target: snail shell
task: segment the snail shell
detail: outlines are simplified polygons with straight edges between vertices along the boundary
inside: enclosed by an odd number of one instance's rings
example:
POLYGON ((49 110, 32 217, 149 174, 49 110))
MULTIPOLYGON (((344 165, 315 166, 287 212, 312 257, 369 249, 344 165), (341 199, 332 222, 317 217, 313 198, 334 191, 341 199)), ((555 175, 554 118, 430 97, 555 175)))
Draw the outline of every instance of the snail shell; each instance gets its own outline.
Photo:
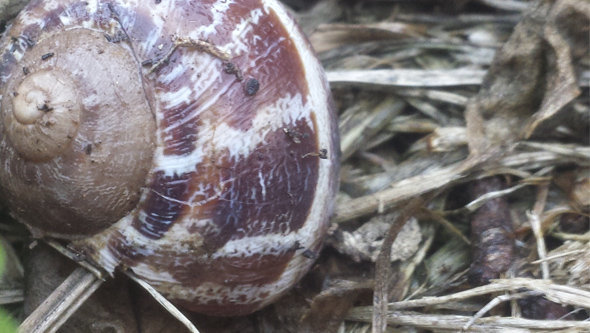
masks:
POLYGON ((337 183, 339 150, 337 128, 327 80, 306 39, 282 7, 272 0, 134 1, 32 1, 13 22, 0 45, 2 56, 0 71, 1 114, 0 129, 0 187, 14 217, 28 226, 36 237, 50 236, 73 240, 73 246, 110 273, 117 267, 129 268, 175 303, 191 310, 214 315, 236 315, 250 313, 274 301, 300 279, 314 262, 309 254, 318 252, 332 213, 337 183))

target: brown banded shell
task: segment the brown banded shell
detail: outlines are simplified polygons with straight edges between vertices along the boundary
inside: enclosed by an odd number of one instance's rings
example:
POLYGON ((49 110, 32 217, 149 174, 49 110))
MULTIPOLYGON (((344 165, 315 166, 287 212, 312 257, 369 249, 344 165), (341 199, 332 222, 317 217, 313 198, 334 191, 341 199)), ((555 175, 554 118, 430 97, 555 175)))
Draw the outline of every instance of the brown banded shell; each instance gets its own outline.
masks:
POLYGON ((332 213, 338 174, 338 133, 328 85, 323 72, 303 34, 281 6, 273 0, 149 1, 51 1, 32 1, 14 21, 1 42, 0 89, 1 98, 0 145, 0 188, 13 216, 30 227, 34 235, 71 239, 74 247, 111 273, 117 267, 127 267, 174 302, 194 311, 216 315, 234 315, 250 313, 275 300, 302 277, 314 261, 303 253, 318 252, 332 213))

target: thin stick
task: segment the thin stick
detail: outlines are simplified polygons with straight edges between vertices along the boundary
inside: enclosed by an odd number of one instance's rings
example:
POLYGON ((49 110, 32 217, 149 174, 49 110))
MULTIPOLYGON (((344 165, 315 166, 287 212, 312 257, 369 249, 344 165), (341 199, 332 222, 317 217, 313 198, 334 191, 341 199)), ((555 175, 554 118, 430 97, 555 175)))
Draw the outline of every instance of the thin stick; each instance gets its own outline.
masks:
MULTIPOLYGON (((50 240, 45 241, 60 253, 83 266, 78 268, 36 309, 23 322, 19 328, 19 332, 24 333, 52 333, 58 330, 93 293, 104 282, 103 274, 100 270, 88 263, 80 260, 77 255, 57 242, 50 240)), ((186 326, 193 333, 199 333, 195 326, 173 305, 160 294, 152 287, 144 281, 138 278, 129 272, 125 272, 130 278, 136 282, 143 288, 170 313, 186 326)))
POLYGON ((543 259, 536 260, 530 263, 533 264, 538 264, 545 261, 551 261, 560 258, 568 256, 571 256, 587 252, 587 250, 585 249, 582 249, 578 250, 574 250, 560 253, 547 257, 543 259))
POLYGON ((137 283, 143 288, 161 305, 171 314, 189 329, 190 332, 195 333, 199 333, 198 329, 193 325, 191 321, 182 314, 174 305, 158 292, 150 285, 146 282, 141 279, 137 278, 132 272, 126 271, 125 272, 126 275, 137 283))
POLYGON ((65 247, 57 241, 50 239, 43 239, 44 242, 49 245, 61 254, 65 256, 75 262, 80 266, 81 266, 89 271, 100 279, 104 279, 104 272, 97 268, 91 264, 83 260, 83 256, 82 258, 78 253, 73 252, 69 249, 65 247))
POLYGON ((380 333, 385 332, 387 324, 387 309, 389 294, 389 285, 391 273, 391 253, 392 245, 398 234, 402 228, 413 215, 416 214, 420 206, 424 205, 424 199, 419 197, 409 202, 409 203, 392 222, 389 230, 385 237, 380 250, 376 264, 375 282, 373 304, 374 311, 372 321, 372 329, 373 333, 380 333))
POLYGON ((424 214, 436 222, 448 229, 451 233, 455 235, 468 245, 471 245, 471 241, 457 228, 440 213, 442 212, 436 212, 425 208, 420 211, 421 214, 424 214))
POLYGON ((83 304, 104 281, 100 279, 83 267, 79 267, 36 309, 26 318, 19 328, 19 332, 26 333, 53 333, 83 304))
POLYGON ((525 297, 542 295, 541 293, 533 291, 524 292, 510 295, 501 295, 496 297, 482 308, 463 326, 462 330, 465 331, 469 329, 475 322, 476 320, 481 318, 488 312, 495 307, 503 302, 512 300, 525 298, 525 297))
POLYGON ((391 207, 401 201, 436 189, 443 188, 462 183, 475 178, 483 173, 487 176, 503 173, 508 168, 520 167, 526 169, 538 168, 547 166, 562 165, 569 163, 576 163, 582 166, 588 166, 588 158, 578 159, 578 153, 590 156, 590 150, 582 149, 582 147, 577 147, 569 152, 573 153, 567 156, 550 152, 536 152, 518 153, 504 157, 498 161, 494 160, 493 165, 489 162, 485 163, 477 160, 466 160, 427 174, 414 176, 391 184, 389 188, 372 194, 345 201, 336 207, 336 215, 333 222, 340 223, 347 222, 363 216, 369 215, 391 207), (495 172, 494 168, 497 163, 502 168, 495 172), (475 172, 475 167, 483 172, 475 172))
POLYGON ((541 222, 541 216, 544 210, 545 205, 548 193, 548 183, 545 184, 539 187, 539 188, 536 202, 532 213, 527 213, 531 226, 534 235, 536 240, 538 256, 539 255, 540 262, 543 279, 550 279, 549 263, 543 260, 546 258, 547 251, 545 242, 544 237, 544 233, 542 229, 541 222))
MULTIPOLYGON (((479 332, 513 332, 519 329, 528 330, 536 332, 555 332, 559 330, 565 330, 569 329, 575 332, 586 332, 590 331, 590 322, 580 321, 558 320, 536 320, 520 318, 491 316, 478 319, 470 328, 470 331, 479 332)), ((470 316, 455 315, 423 314, 415 312, 405 311, 394 311, 389 313, 387 320, 389 325, 399 325, 415 327, 439 332, 447 330, 456 331, 460 331, 471 318, 470 316)), ((356 313, 353 315, 348 315, 347 320, 367 323, 371 322, 371 313, 356 313)))
POLYGON ((153 73, 157 69, 163 64, 168 61, 171 56, 177 48, 182 47, 192 47, 197 49, 198 51, 210 54, 210 55, 223 61, 229 61, 230 55, 226 52, 218 48, 212 43, 208 41, 186 37, 172 36, 173 45, 165 55, 159 60, 154 63, 150 69, 148 73, 153 73))
POLYGON ((24 293, 22 289, 10 289, 8 290, 0 290, 0 305, 23 302, 24 298, 24 293))
MULTIPOLYGON (((388 311, 412 308, 431 306, 464 300, 473 297, 494 293, 510 291, 518 291, 523 288, 543 293, 548 300, 562 304, 590 308, 590 292, 580 288, 556 284, 549 280, 544 280, 525 278, 514 278, 510 279, 493 280, 490 284, 449 295, 433 297, 424 297, 420 299, 400 301, 388 304, 388 311)), ((353 316, 358 312, 372 312, 373 306, 355 307, 350 311, 349 316, 353 316)))

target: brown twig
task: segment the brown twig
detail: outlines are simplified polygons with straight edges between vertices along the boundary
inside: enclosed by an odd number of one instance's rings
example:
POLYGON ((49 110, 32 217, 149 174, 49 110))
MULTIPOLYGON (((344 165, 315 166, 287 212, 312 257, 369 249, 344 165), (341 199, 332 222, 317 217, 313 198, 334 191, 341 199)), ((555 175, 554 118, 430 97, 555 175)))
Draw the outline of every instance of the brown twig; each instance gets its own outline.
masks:
POLYGON ((391 249, 394 241, 400 231, 408 220, 417 212, 418 208, 424 204, 424 200, 420 197, 410 201, 408 205, 403 209, 391 224, 390 228, 385 237, 381 247, 376 263, 375 282, 374 295, 372 327, 372 333, 380 333, 384 332, 387 326, 387 306, 389 299, 389 283, 391 279, 391 249))
MULTIPOLYGON (((504 197, 498 197, 487 201, 476 211, 471 220, 471 238, 473 250, 473 261, 469 271, 469 279, 475 285, 481 285, 489 283, 489 280, 499 278, 500 274, 506 271, 510 266, 514 258, 515 251, 514 238, 514 227, 510 214, 508 202, 504 197)), ((477 198, 488 193, 503 190, 505 186, 504 181, 498 177, 492 177, 476 181, 470 184, 470 191, 473 198, 477 198)))

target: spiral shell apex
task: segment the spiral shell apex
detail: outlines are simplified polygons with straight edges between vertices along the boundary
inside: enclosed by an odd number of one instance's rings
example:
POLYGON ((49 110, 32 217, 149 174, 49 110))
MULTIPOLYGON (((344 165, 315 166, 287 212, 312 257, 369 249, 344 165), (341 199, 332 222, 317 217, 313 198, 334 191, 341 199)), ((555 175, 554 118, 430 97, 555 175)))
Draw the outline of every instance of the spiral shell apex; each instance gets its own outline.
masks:
POLYGON ((313 263, 307 254, 319 252, 332 212, 337 185, 339 152, 337 126, 327 81, 320 65, 303 34, 281 6, 273 0, 139 1, 61 1, 32 1, 13 22, 0 45, 3 54, 0 69, 1 116, 0 127, 0 188, 13 216, 29 227, 36 237, 49 236, 72 240, 74 247, 110 273, 117 267, 127 267, 172 301, 191 310, 214 315, 238 315, 252 312, 277 299, 303 276, 313 263))

